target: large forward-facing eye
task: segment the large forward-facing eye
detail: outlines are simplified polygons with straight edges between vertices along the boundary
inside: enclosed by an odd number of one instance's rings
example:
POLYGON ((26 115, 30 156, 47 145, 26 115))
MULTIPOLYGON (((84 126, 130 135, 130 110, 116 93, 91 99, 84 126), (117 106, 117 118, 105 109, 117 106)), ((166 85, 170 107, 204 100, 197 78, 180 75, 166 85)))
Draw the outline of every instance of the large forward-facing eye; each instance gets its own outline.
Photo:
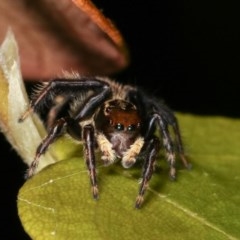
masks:
POLYGON ((115 129, 118 131, 120 131, 124 130, 124 125, 120 123, 119 123, 115 125, 115 129))
POLYGON ((127 131, 135 131, 136 129, 136 125, 132 124, 127 127, 127 131))

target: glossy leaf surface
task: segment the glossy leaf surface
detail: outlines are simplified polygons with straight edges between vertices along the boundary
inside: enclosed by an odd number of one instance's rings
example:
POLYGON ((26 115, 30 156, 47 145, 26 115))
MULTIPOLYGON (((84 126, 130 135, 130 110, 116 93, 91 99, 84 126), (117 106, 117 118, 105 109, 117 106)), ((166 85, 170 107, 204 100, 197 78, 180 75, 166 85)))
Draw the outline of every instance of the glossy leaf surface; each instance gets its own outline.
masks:
POLYGON ((63 139, 55 145, 56 149, 64 160, 46 168, 27 182, 20 191, 18 199, 19 215, 26 230, 34 239, 146 239, 238 239, 240 235, 240 212, 239 208, 240 198, 239 190, 240 176, 239 166, 240 162, 239 134, 240 121, 221 117, 202 117, 178 114, 188 154, 193 165, 193 169, 189 171, 182 169, 180 162, 177 182, 169 182, 167 166, 161 156, 158 162, 158 166, 145 197, 145 201, 141 210, 134 209, 134 204, 138 188, 138 182, 141 172, 141 166, 136 166, 126 171, 117 163, 109 167, 98 166, 98 175, 100 190, 100 199, 96 201, 92 199, 90 189, 88 176, 79 146, 74 146, 71 155, 69 148, 64 144, 70 144, 63 139))

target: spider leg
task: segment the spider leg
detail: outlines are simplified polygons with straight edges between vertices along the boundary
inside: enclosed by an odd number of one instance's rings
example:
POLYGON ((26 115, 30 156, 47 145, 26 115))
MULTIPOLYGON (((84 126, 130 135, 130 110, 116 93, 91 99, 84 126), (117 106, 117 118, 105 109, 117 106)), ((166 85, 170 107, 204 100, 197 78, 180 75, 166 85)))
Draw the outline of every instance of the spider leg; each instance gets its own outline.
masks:
POLYGON ((50 129, 48 134, 43 140, 38 147, 36 151, 35 157, 28 170, 27 169, 26 178, 29 178, 33 176, 36 169, 39 163, 40 158, 42 154, 44 154, 49 146, 60 136, 64 133, 64 128, 65 128, 67 124, 67 120, 64 118, 58 119, 54 126, 50 129))
MULTIPOLYGON (((19 119, 18 121, 21 122, 31 113, 34 111, 36 112, 45 103, 51 103, 56 95, 67 94, 73 98, 75 96, 82 93, 87 90, 91 90, 101 92, 100 95, 100 99, 103 94, 105 98, 110 92, 110 89, 108 84, 107 83, 102 81, 95 78, 82 78, 80 79, 56 79, 52 81, 47 85, 42 90, 37 97, 30 102, 30 106, 29 107, 26 111, 19 119)), ((93 103, 94 106, 94 103, 95 97, 91 102, 87 103, 83 110, 93 109, 89 107, 89 104, 93 103)), ((83 114, 91 113, 90 112, 90 111, 82 111, 83 114)), ((83 118, 83 115, 79 115, 79 120, 82 116, 83 118)))
POLYGON ((159 125, 161 133, 163 137, 163 144, 167 154, 167 160, 170 166, 170 170, 169 175, 171 180, 175 180, 176 178, 176 168, 175 164, 176 162, 176 158, 174 150, 173 142, 170 135, 168 128, 168 125, 160 115, 156 114, 153 115, 156 116, 157 122, 159 125))
POLYGON ((70 98, 68 97, 62 96, 58 96, 55 98, 55 102, 53 107, 51 107, 47 115, 46 124, 47 130, 48 130, 54 125, 55 121, 63 116, 68 116, 69 114, 67 108, 70 102, 70 98))
POLYGON ((96 199, 98 198, 98 189, 96 177, 96 167, 95 162, 94 143, 94 129, 92 125, 86 125, 83 129, 83 137, 85 145, 84 147, 85 151, 85 159, 87 167, 89 172, 92 189, 93 198, 96 199))
POLYGON ((185 156, 184 149, 181 136, 179 126, 177 120, 176 120, 170 125, 172 125, 175 136, 177 149, 180 157, 183 164, 187 169, 191 169, 192 165, 188 162, 185 156))
POLYGON ((139 193, 136 200, 135 206, 136 208, 140 208, 143 201, 143 197, 146 190, 148 186, 148 182, 149 182, 152 176, 154 169, 154 165, 160 146, 159 138, 155 137, 146 142, 147 149, 146 150, 147 154, 143 167, 142 179, 141 184, 139 189, 139 193))
POLYGON ((153 105, 158 108, 157 109, 157 110, 162 117, 162 121, 165 126, 166 124, 166 129, 168 132, 168 126, 170 126, 172 127, 175 139, 176 150, 183 164, 187 169, 191 169, 191 164, 187 161, 185 156, 184 149, 181 136, 179 127, 178 122, 173 112, 166 106, 162 104, 156 105, 157 104, 153 105))
POLYGON ((88 100, 83 107, 76 111, 78 113, 74 116, 74 120, 79 121, 83 120, 85 118, 90 117, 101 104, 110 96, 111 92, 109 85, 105 84, 103 85, 102 83, 102 86, 101 91, 97 93, 90 98, 88 100))
POLYGON ((170 166, 170 172, 169 174, 171 179, 174 180, 176 179, 175 157, 173 142, 171 138, 170 134, 168 130, 168 125, 166 121, 157 113, 154 113, 151 118, 149 122, 148 130, 146 133, 145 138, 147 139, 149 138, 153 128, 154 128, 156 123, 159 125, 159 128, 163 138, 163 145, 166 151, 167 155, 167 160, 170 166))
POLYGON ((149 115, 149 110, 153 109, 152 110, 150 118, 146 118, 145 122, 147 123, 143 133, 145 139, 149 139, 154 133, 156 129, 156 122, 160 129, 161 133, 163 137, 164 146, 167 152, 168 161, 170 165, 170 175, 171 179, 175 179, 176 172, 175 167, 175 152, 174 145, 168 130, 168 125, 172 126, 175 137, 176 147, 182 162, 187 169, 191 169, 191 164, 189 164, 185 157, 181 136, 177 120, 175 116, 171 110, 166 106, 155 99, 146 95, 146 94, 139 90, 131 90, 128 95, 129 99, 141 110, 142 108, 142 113, 141 115, 145 117, 149 115))

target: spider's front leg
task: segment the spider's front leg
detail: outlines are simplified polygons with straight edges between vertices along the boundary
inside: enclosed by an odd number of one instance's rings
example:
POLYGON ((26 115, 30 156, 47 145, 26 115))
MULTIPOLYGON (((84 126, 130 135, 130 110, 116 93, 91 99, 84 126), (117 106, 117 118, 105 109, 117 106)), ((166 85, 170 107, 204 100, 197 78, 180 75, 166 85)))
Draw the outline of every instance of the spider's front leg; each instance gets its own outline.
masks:
POLYGON ((24 121, 29 114, 33 112, 39 112, 42 106, 47 103, 47 104, 51 105, 56 96, 60 94, 67 96, 66 100, 63 105, 70 101, 75 96, 81 95, 84 92, 92 90, 96 93, 92 97, 81 110, 78 115, 74 117, 79 120, 83 118, 89 117, 96 108, 99 102, 105 100, 110 94, 110 89, 108 84, 96 78, 85 78, 75 79, 56 79, 48 83, 30 103, 29 107, 18 120, 20 122, 24 121))
POLYGON ((136 200, 135 206, 136 208, 140 208, 142 204, 144 194, 148 186, 148 183, 150 180, 154 171, 154 167, 157 155, 159 151, 160 145, 159 139, 156 137, 154 137, 145 143, 146 147, 146 154, 145 161, 143 166, 143 170, 140 188, 139 189, 139 193, 136 200))
POLYGON ((86 164, 89 172, 91 184, 92 186, 92 192, 94 199, 98 199, 98 189, 96 177, 96 173, 95 154, 94 150, 95 146, 94 129, 92 125, 86 125, 83 129, 83 138, 84 142, 85 158, 86 164))

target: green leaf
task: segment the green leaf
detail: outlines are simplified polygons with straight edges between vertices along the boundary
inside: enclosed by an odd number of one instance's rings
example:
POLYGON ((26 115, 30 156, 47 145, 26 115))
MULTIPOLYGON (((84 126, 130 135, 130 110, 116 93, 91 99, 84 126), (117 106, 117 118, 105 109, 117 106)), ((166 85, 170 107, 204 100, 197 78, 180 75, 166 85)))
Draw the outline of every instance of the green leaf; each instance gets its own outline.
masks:
POLYGON ((178 114, 188 155, 194 168, 190 171, 183 169, 179 163, 178 179, 175 183, 168 180, 168 170, 163 158, 159 160, 157 168, 145 197, 143 207, 139 210, 135 209, 134 205, 138 189, 138 180, 141 174, 141 166, 136 166, 126 171, 117 163, 108 167, 98 166, 98 174, 100 193, 100 199, 96 201, 92 199, 90 188, 89 179, 82 156, 81 147, 74 145, 63 139, 56 143, 55 150, 61 153, 61 159, 66 159, 47 167, 26 182, 19 192, 18 201, 19 215, 25 229, 33 239, 41 240, 56 239, 112 239, 116 240, 121 239, 185 239, 240 239, 240 194, 239 190, 240 178, 240 149, 239 145, 240 133, 240 121, 221 117, 203 117, 178 114))

